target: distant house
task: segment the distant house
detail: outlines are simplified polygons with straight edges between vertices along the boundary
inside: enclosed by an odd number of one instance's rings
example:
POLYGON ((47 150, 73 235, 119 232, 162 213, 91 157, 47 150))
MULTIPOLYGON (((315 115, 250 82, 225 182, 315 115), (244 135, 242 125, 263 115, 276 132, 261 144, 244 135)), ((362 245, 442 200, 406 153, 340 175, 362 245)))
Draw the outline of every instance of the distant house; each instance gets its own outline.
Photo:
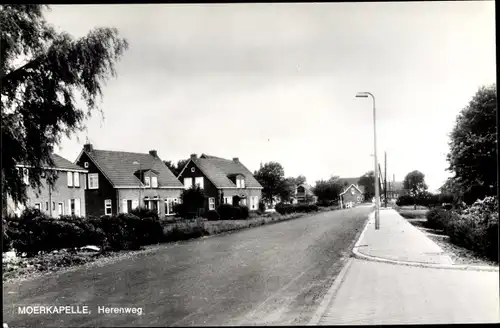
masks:
POLYGON ((312 187, 305 183, 301 184, 300 184, 295 187, 295 192, 294 194, 292 203, 315 203, 317 202, 317 198, 314 194, 312 190, 312 187))
POLYGON ((358 177, 354 178, 341 178, 338 180, 341 185, 342 185, 343 189, 344 189, 352 185, 353 184, 357 186, 357 187, 361 192, 364 196, 365 189, 364 191, 364 186, 359 185, 358 182, 360 178, 361 177, 358 177))
POLYGON ((341 206, 344 207, 348 204, 349 204, 353 205, 362 203, 364 200, 364 196, 358 185, 352 184, 349 187, 345 188, 343 192, 340 195, 341 206))
POLYGON ((400 196, 408 194, 408 191, 404 189, 403 184, 403 182, 399 182, 397 181, 393 182, 388 181, 387 184, 387 198, 390 199, 396 199, 400 196))
MULTIPOLYGON (((58 217, 62 215, 68 215, 85 216, 85 183, 87 170, 72 163, 68 160, 56 154, 52 154, 53 166, 44 165, 43 167, 40 191, 31 187, 27 187, 27 204, 15 204, 12 199, 7 198, 7 213, 20 215, 26 206, 36 208, 52 217, 58 217), (50 188, 46 179, 48 171, 55 171, 57 175, 54 187, 50 188)), ((25 184, 29 185, 29 172, 33 168, 27 165, 20 164, 16 166, 25 184)))
POLYGON ((87 215, 98 217, 104 215, 115 215, 119 213, 127 213, 138 206, 145 207, 157 211, 160 216, 173 215, 173 206, 179 202, 183 186, 158 156, 156 151, 152 150, 148 153, 136 153, 93 149, 92 144, 85 144, 75 163, 88 170, 88 182, 85 194, 87 215))
POLYGON ((178 179, 184 184, 184 188, 188 189, 195 186, 199 186, 203 191, 206 197, 205 210, 213 210, 222 204, 244 205, 248 206, 250 210, 258 210, 259 201, 261 200, 263 188, 248 169, 236 157, 231 160, 203 154, 198 158, 196 154, 193 154, 180 173, 178 179))

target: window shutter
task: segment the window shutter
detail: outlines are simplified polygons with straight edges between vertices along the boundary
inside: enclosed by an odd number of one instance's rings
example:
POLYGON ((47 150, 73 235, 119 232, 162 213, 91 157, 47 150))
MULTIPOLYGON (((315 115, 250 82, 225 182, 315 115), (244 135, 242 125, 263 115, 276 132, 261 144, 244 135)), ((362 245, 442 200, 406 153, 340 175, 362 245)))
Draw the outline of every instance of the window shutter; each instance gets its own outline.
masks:
POLYGON ((127 202, 127 200, 125 199, 123 199, 122 202, 123 209, 122 210, 123 213, 128 213, 127 202))
POLYGON ((80 176, 78 172, 75 172, 73 173, 74 177, 74 186, 76 187, 80 187, 80 176))
POLYGON ((71 199, 70 200, 69 198, 68 203, 66 214, 67 215, 71 215, 71 199))
POLYGON ((73 176, 72 172, 67 172, 67 185, 68 187, 72 187, 73 185, 73 176))
POLYGON ((80 199, 78 198, 76 199, 75 200, 75 214, 76 216, 80 216, 81 215, 80 212, 81 214, 80 209, 80 199))
POLYGON ((132 208, 135 209, 139 206, 139 202, 138 199, 134 199, 132 202, 132 208))

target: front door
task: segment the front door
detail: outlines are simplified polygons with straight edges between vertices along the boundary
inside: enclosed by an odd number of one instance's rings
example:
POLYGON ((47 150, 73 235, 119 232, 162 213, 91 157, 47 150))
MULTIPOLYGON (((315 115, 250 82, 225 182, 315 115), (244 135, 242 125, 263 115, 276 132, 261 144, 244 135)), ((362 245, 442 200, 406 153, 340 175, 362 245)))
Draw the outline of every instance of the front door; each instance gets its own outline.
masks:
POLYGON ((60 216, 64 214, 63 209, 63 203, 58 203, 58 215, 60 216))

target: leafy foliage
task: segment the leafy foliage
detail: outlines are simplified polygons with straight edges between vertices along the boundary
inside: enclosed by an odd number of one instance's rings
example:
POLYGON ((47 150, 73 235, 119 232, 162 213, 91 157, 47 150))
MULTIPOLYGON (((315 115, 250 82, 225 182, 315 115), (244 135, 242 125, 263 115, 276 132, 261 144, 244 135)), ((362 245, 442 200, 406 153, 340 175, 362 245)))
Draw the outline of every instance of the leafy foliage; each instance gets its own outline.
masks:
POLYGON ((206 218, 210 221, 216 221, 220 219, 220 217, 217 211, 215 210, 211 210, 206 213, 206 218))
POLYGON ((283 189, 285 185, 283 182, 284 178, 284 170, 281 164, 274 162, 269 162, 262 165, 258 171, 254 175, 257 181, 261 184, 263 188, 262 193, 264 199, 269 202, 272 202, 274 198, 279 196, 283 193, 283 189))
POLYGON ((450 151, 447 157, 449 164, 448 170, 455 174, 448 184, 466 203, 470 204, 479 199, 489 196, 497 195, 497 123, 496 119, 497 113, 497 107, 496 84, 486 87, 481 87, 469 103, 460 113, 457 117, 455 125, 450 136, 450 151))
POLYGON ((260 200, 258 205, 259 211, 260 213, 264 213, 266 211, 266 207, 265 203, 261 200, 260 200))
POLYGON ((158 212, 154 210, 149 209, 145 207, 137 207, 139 208, 132 209, 130 212, 130 214, 137 216, 139 218, 150 218, 159 219, 158 212))
POLYGON ((190 159, 186 159, 184 160, 179 160, 176 164, 169 160, 170 161, 164 161, 164 163, 170 170, 175 176, 178 176, 181 172, 189 160, 190 159))
POLYGON ((413 170, 415 171, 410 172, 406 175, 404 180, 403 183, 403 188, 409 191, 412 196, 417 196, 420 194, 424 193, 427 189, 428 188, 425 182, 425 175, 421 172, 417 170, 413 170))
POLYGON ((319 210, 318 206, 314 204, 290 204, 278 203, 275 208, 278 213, 284 215, 284 214, 297 213, 301 213, 299 212, 306 213, 315 212, 319 210))
POLYGON ((359 178, 358 183, 358 184, 364 188, 364 198, 368 200, 373 198, 375 195, 375 175, 373 170, 366 173, 359 178))
POLYGON ((318 197, 318 201, 324 202, 338 199, 340 193, 341 193, 343 186, 339 182, 337 177, 332 177, 328 180, 321 180, 317 181, 315 186, 313 189, 314 194, 318 197))
POLYGON ((197 187, 192 187, 183 191, 181 197, 185 212, 186 211, 189 213, 196 212, 200 209, 204 208, 205 200, 205 196, 203 192, 198 185, 197 187))
MULTIPOLYGON (((54 145, 58 144, 64 134, 68 136, 72 133, 83 128, 82 123, 97 107, 97 99, 102 96, 102 86, 109 78, 116 76, 115 63, 121 57, 128 47, 127 41, 119 38, 117 29, 107 28, 98 28, 91 31, 85 36, 79 39, 75 39, 67 33, 59 33, 43 18, 43 5, 2 5, 0 7, 0 50, 2 134, 2 200, 6 200, 8 194, 15 202, 26 203, 26 187, 16 169, 16 164, 23 163, 34 168, 29 173, 29 185, 38 190, 41 186, 41 167, 54 165, 51 156, 54 145), (81 96, 87 107, 86 111, 77 107, 76 96, 81 96)), ((49 178, 49 183, 53 186, 53 179, 49 178)))

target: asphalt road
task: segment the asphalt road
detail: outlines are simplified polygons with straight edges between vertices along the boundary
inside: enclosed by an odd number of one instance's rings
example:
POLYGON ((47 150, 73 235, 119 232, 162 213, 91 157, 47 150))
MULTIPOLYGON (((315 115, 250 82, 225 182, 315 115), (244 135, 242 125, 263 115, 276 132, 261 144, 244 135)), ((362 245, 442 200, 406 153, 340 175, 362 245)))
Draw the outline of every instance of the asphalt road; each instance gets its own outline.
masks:
POLYGON ((307 324, 326 292, 341 269, 372 207, 359 207, 352 209, 327 212, 289 221, 246 230, 222 236, 216 236, 175 244, 166 245, 152 252, 125 259, 103 266, 55 274, 20 283, 4 284, 4 320, 10 327, 113 326, 157 326, 228 325, 307 324), (18 306, 35 304, 48 305, 72 305, 87 306, 92 314, 40 315, 18 314, 18 306), (141 307, 144 314, 98 314, 98 306, 123 307, 141 307))

